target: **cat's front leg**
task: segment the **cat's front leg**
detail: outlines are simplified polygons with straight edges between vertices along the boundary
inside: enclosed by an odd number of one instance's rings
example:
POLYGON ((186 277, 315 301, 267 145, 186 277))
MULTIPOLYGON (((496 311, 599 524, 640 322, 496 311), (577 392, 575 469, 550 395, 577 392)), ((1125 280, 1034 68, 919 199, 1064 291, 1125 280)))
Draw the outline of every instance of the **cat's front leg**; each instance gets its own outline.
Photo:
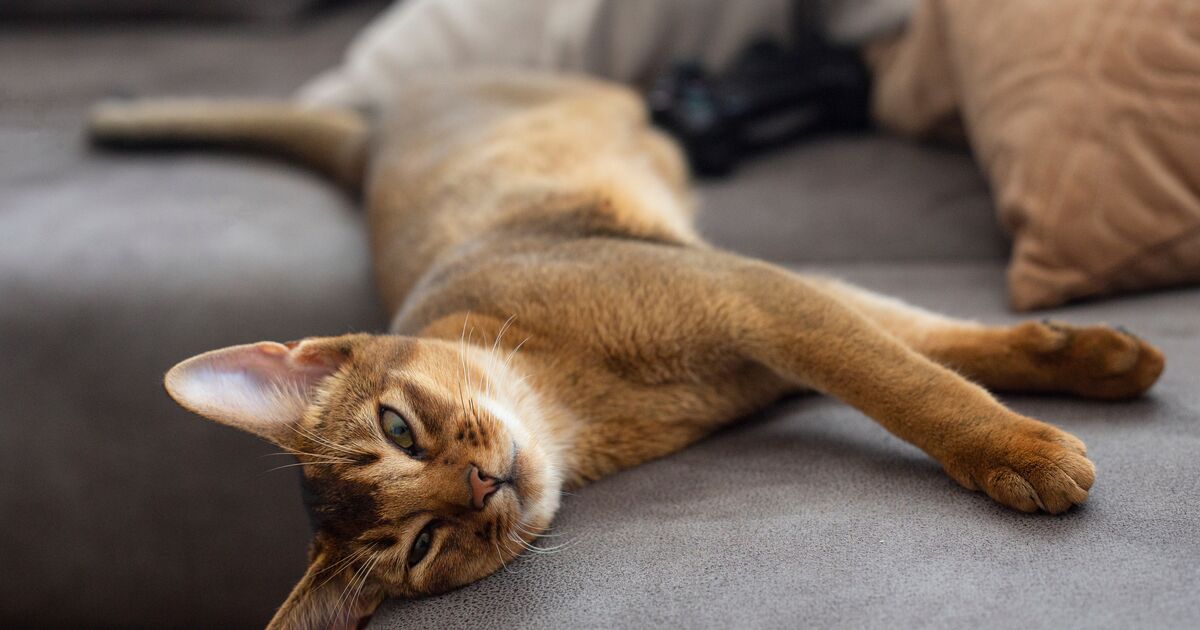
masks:
POLYGON ((802 278, 772 266, 754 264, 742 269, 730 288, 746 305, 744 319, 736 323, 747 354, 787 378, 838 398, 859 409, 893 433, 914 444, 939 461, 950 476, 968 489, 981 490, 997 501, 1018 510, 1060 513, 1085 500, 1095 477, 1082 442, 1064 431, 1008 410, 981 387, 922 355, 863 315, 802 278))

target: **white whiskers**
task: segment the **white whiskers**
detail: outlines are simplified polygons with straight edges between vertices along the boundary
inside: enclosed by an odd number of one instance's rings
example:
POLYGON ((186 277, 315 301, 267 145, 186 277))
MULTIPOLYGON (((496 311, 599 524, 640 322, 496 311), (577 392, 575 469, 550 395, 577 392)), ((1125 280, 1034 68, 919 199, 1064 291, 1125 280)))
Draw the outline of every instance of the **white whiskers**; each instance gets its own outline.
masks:
POLYGON ((493 545, 496 551, 497 557, 501 564, 501 567, 508 573, 513 573, 511 566, 503 559, 503 555, 500 549, 499 541, 493 540, 493 545))
POLYGON ((363 557, 370 551, 370 547, 364 546, 335 563, 328 566, 320 570, 317 574, 328 572, 331 574, 322 582, 316 588, 324 585, 337 576, 339 571, 349 566, 358 559, 363 557))
POLYGON ((354 463, 354 460, 337 460, 339 461, 321 462, 305 462, 287 463, 282 466, 278 466, 266 469, 266 472, 270 473, 276 470, 281 470, 285 468, 293 468, 297 466, 334 466, 335 463, 354 463))
POLYGON ((346 612, 351 613, 346 618, 351 618, 354 612, 351 608, 363 590, 372 570, 384 555, 383 551, 378 551, 360 565, 351 576, 334 606, 335 609, 342 608, 342 602, 345 601, 346 612))
POLYGON ((517 543, 526 550, 536 554, 548 554, 557 553, 566 549, 574 545, 578 541, 572 540, 566 540, 558 544, 547 546, 538 546, 521 538, 517 533, 522 533, 536 539, 547 538, 561 537, 565 534, 553 534, 533 531, 527 527, 521 521, 516 521, 508 534, 509 539, 517 543))
POLYGON ((290 424, 289 427, 302 437, 312 441, 319 445, 342 453, 346 455, 359 456, 370 455, 364 451, 337 444, 311 431, 300 425, 290 424))

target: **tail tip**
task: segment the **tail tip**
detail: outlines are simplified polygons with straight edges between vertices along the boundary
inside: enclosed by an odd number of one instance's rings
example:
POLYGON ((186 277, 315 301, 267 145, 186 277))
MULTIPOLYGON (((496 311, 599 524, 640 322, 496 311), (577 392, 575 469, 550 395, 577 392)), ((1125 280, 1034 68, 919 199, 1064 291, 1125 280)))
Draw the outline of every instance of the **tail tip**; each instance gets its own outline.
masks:
POLYGON ((88 141, 95 146, 115 146, 129 141, 136 131, 136 122, 134 113, 136 98, 130 93, 123 94, 111 94, 91 107, 86 117, 85 132, 88 141))

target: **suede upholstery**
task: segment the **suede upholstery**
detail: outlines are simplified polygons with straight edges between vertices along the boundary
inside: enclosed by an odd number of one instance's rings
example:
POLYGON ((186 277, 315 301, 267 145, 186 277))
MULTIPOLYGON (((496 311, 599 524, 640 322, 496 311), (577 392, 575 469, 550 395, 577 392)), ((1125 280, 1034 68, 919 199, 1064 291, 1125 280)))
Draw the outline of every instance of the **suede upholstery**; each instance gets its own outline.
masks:
MULTIPOLYGON (((266 472, 289 458, 262 457, 274 448, 179 410, 161 390, 160 375, 175 362, 200 351, 247 341, 384 329, 386 318, 372 295, 361 217, 352 200, 305 171, 253 158, 187 153, 116 155, 89 152, 79 139, 85 105, 117 89, 146 94, 285 94, 329 64, 371 14, 355 10, 285 32, 181 27, 92 31, 30 27, 0 38, 0 354, 0 627, 261 627, 301 572, 308 534, 294 469, 266 472)), ((1017 515, 957 487, 918 452, 837 402, 809 397, 780 405, 683 453, 607 479, 568 497, 558 527, 573 544, 559 554, 529 558, 474 586, 432 600, 386 603, 372 623, 378 628, 823 627, 1195 627, 1200 624, 1199 529, 1200 417, 1200 291, 1186 290, 1087 305, 1055 313, 1066 320, 1122 322, 1166 349, 1169 369, 1146 400, 1116 405, 1014 396, 1016 409, 1070 428, 1090 444, 1100 479, 1088 506, 1060 518, 1017 515)), ((1005 322, 1003 240, 992 224, 986 188, 968 156, 876 136, 823 139, 750 164, 735 179, 703 185, 703 228, 717 244, 791 264, 811 266, 949 313, 1005 322)))

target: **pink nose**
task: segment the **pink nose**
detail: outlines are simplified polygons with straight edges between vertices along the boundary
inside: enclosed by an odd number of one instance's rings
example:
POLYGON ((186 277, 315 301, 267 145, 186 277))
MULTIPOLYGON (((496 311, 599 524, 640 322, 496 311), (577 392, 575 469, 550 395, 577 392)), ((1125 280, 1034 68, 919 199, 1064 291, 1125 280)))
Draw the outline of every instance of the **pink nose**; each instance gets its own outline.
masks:
POLYGON ((486 498, 492 494, 498 489, 502 482, 494 478, 481 474, 477 467, 472 466, 469 472, 468 477, 472 504, 475 509, 483 509, 486 498))

